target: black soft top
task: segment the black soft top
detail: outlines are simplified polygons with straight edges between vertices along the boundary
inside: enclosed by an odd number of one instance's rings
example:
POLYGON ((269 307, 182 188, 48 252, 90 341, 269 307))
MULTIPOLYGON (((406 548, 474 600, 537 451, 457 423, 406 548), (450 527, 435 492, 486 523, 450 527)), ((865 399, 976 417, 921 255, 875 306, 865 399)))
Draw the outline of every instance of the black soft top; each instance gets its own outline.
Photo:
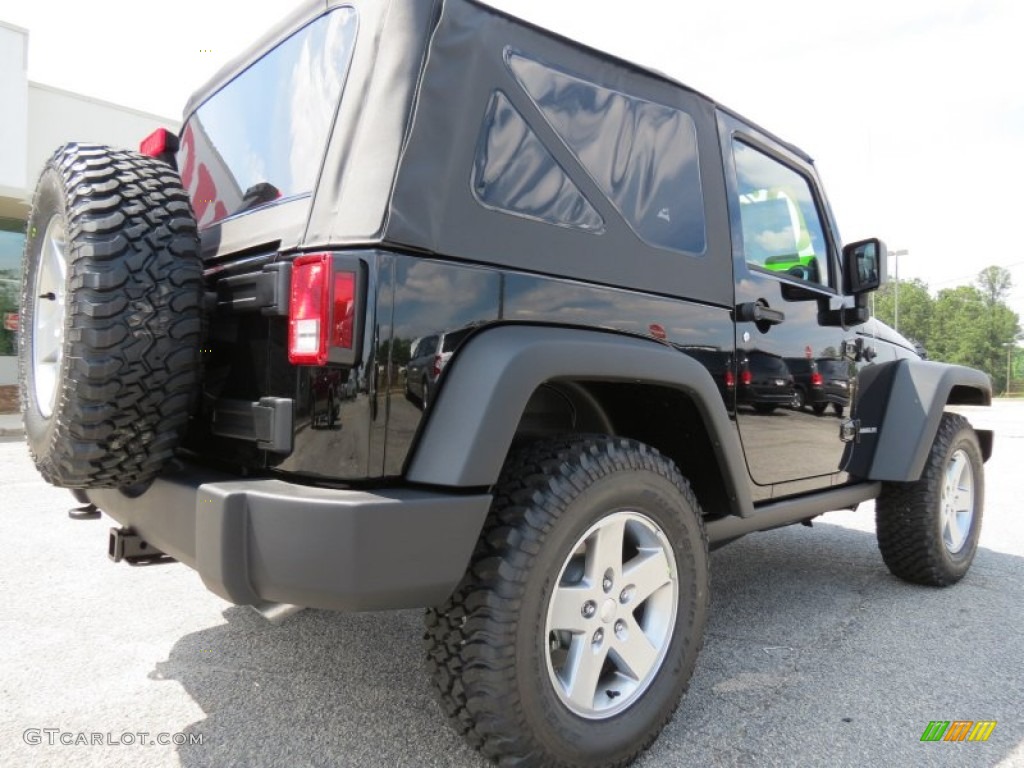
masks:
MULTIPOLYGON (((580 44, 472 0, 319 0, 304 3, 195 93, 186 108, 185 117, 283 39, 332 9, 351 5, 359 16, 356 44, 344 92, 312 197, 231 217, 205 231, 204 244, 208 256, 226 256, 238 251, 387 246, 672 295, 698 295, 710 303, 729 305, 732 296, 731 251, 717 113, 725 110, 708 98, 669 77, 580 44), (626 119, 619 133, 609 132, 586 150, 600 158, 598 172, 552 117, 559 91, 551 86, 547 104, 524 84, 523 69, 531 67, 541 79, 577 80, 592 92, 574 95, 593 124, 626 119), (504 164, 513 180, 497 178, 498 204, 481 192, 481 179, 491 180, 481 165, 500 153, 521 153, 504 164), (705 230, 668 247, 651 232, 659 217, 683 232, 686 218, 705 230), (689 182, 670 205, 656 196, 677 180, 658 178, 674 166, 689 182), (625 137, 630 119, 621 117, 623 103, 654 128, 625 137), (546 200, 522 202, 533 190, 560 185, 546 200), (523 125, 520 131, 497 131, 493 125, 510 117, 523 125)), ((782 145, 806 162, 810 160, 793 146, 782 145)))

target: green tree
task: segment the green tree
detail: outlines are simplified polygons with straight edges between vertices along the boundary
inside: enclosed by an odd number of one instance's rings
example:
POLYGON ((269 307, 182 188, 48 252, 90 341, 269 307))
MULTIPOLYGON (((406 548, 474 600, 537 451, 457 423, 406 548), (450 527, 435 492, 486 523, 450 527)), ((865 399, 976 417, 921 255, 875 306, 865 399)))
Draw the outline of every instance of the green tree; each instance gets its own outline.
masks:
POLYGON ((992 378, 994 391, 1003 393, 1007 388, 1007 345, 1019 338, 1021 333, 1018 315, 1011 310, 1005 301, 1013 284, 1009 272, 1001 267, 995 266, 981 270, 974 286, 961 286, 941 291, 934 303, 928 351, 933 359, 974 367, 984 371, 992 378))
POLYGON ((994 265, 986 268, 980 272, 976 281, 989 314, 986 319, 986 345, 987 357, 985 369, 992 376, 996 392, 1008 391, 1007 370, 1007 345, 1012 344, 1020 337, 1021 331, 1018 315, 1009 308, 1007 302, 1012 286, 1012 277, 1008 269, 994 265))
POLYGON ((920 342, 931 354, 930 341, 934 303, 926 283, 916 278, 911 280, 899 281, 898 288, 895 282, 885 283, 875 295, 874 315, 890 326, 896 327, 895 309, 897 289, 899 293, 899 332, 908 338, 920 342))
POLYGON ((982 270, 979 274, 976 282, 983 294, 986 302, 990 306, 1005 302, 1012 286, 1012 277, 1010 271, 998 265, 993 265, 982 270))
POLYGON ((984 369, 987 358, 987 346, 985 324, 987 310, 981 290, 973 286, 959 286, 955 288, 941 290, 935 302, 930 337, 929 355, 932 359, 984 369))

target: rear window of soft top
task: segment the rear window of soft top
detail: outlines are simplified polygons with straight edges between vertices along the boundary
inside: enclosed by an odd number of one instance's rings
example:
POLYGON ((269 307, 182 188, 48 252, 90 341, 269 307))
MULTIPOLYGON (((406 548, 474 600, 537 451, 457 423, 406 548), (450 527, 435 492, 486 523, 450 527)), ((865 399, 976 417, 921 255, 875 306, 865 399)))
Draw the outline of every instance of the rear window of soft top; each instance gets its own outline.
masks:
POLYGON ((355 9, 344 6, 321 16, 287 38, 202 103, 189 118, 182 133, 177 162, 201 229, 229 217, 279 201, 309 195, 315 184, 350 63, 356 35, 357 21, 355 9))

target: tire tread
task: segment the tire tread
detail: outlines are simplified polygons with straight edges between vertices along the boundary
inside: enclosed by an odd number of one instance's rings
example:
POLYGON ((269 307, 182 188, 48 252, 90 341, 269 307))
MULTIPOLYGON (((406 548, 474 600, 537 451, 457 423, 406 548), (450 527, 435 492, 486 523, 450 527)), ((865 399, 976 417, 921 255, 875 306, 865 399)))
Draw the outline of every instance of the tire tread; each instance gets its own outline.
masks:
MULTIPOLYGON (((961 580, 967 567, 953 567, 942 543, 937 520, 947 456, 965 431, 974 435, 969 421, 958 414, 944 413, 920 480, 905 483, 891 482, 884 484, 882 493, 876 501, 876 528, 878 545, 884 561, 891 573, 908 582, 933 586, 947 586, 961 580)), ((982 512, 981 505, 977 499, 973 525, 980 526, 982 512)), ((980 474, 975 475, 975 484, 983 483, 980 474)))
MULTIPOLYGON (((597 435, 573 436, 535 442, 512 452, 495 487, 493 504, 465 577, 444 606, 426 611, 424 641, 427 669, 433 681, 441 707, 454 727, 471 746, 502 766, 556 765, 532 737, 515 686, 515 659, 512 651, 523 592, 524 578, 545 537, 567 504, 594 480, 615 470, 648 470, 669 479, 697 513, 704 553, 708 546, 695 495, 675 464, 647 445, 631 440, 597 435)), ((628 756, 601 765, 626 766, 651 745, 678 706, 678 700, 628 756)), ((705 592, 705 614, 709 592, 705 592)))
MULTIPOLYGON (((150 480, 169 459, 187 423, 200 380, 203 281, 197 229, 187 194, 174 170, 163 162, 133 152, 96 145, 70 143, 54 152, 42 174, 57 173, 66 208, 69 315, 65 329, 65 377, 58 384, 58 399, 53 413, 58 422, 43 445, 30 445, 38 470, 52 484, 70 488, 125 487, 150 480)), ((23 407, 29 407, 27 343, 21 335, 21 392, 23 407)), ((42 178, 33 202, 29 240, 41 235, 39 201, 42 178)), ((22 300, 30 299, 27 270, 22 300)))

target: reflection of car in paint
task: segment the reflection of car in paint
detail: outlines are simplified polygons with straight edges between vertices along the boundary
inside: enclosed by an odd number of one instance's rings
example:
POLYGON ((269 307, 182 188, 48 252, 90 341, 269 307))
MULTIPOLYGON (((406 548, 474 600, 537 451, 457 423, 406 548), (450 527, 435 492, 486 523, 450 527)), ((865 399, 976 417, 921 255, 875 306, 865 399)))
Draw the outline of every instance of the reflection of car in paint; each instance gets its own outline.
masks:
POLYGON ((826 405, 830 403, 836 415, 841 416, 850 403, 851 393, 851 377, 850 364, 846 361, 830 359, 818 359, 817 364, 822 380, 822 387, 821 400, 811 405, 815 413, 820 414, 824 411, 826 405))
POLYGON ((794 378, 782 357, 753 350, 741 359, 739 367, 739 377, 737 389, 737 403, 753 406, 758 413, 770 413, 780 406, 788 406, 793 402, 794 392, 794 378))
POLYGON ((786 359, 786 363, 794 379, 794 395, 791 406, 799 410, 808 405, 818 416, 823 413, 830 403, 837 415, 841 415, 850 402, 850 382, 849 363, 825 358, 818 359, 799 357, 786 359))
POLYGON ((410 357, 405 373, 407 396, 418 399, 424 409, 431 403, 442 372, 458 346, 476 326, 472 326, 447 332, 434 334, 414 340, 410 348, 410 357))
POLYGON ((310 380, 310 426, 314 429, 335 429, 340 427, 338 419, 339 409, 344 396, 342 392, 343 384, 349 377, 349 373, 338 368, 331 367, 322 370, 310 380))
POLYGON ((721 396, 729 408, 733 407, 736 389, 736 377, 734 367, 734 358, 731 350, 724 350, 717 348, 693 346, 679 346, 679 350, 699 361, 710 373, 721 396))

